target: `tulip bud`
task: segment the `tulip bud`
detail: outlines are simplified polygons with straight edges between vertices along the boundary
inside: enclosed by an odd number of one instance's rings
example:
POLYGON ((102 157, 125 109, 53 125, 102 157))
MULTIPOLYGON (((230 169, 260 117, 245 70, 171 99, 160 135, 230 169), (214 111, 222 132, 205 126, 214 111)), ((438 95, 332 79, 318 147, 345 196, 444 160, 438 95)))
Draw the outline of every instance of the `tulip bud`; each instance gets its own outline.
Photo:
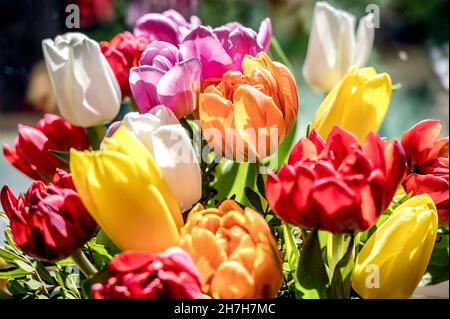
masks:
POLYGON ((10 221, 11 230, 15 243, 27 254, 36 258, 48 261, 54 261, 64 259, 82 247, 94 234, 96 230, 96 224, 83 205, 79 196, 71 186, 70 176, 61 170, 56 173, 55 183, 46 185, 39 181, 33 182, 27 193, 16 198, 8 186, 4 186, 1 192, 1 203, 10 221))
POLYGON ((313 126, 322 137, 326 139, 332 128, 336 125, 341 127, 355 134, 360 142, 363 142, 367 135, 371 132, 377 132, 381 126, 388 110, 392 92, 392 87, 391 80, 388 74, 384 73, 379 74, 372 68, 365 68, 361 69, 351 68, 345 76, 333 89, 326 97, 318 109, 313 122, 313 126))
POLYGON ((327 3, 319 1, 315 5, 307 53, 303 69, 303 74, 308 84, 314 88, 328 93, 343 77, 351 66, 355 66, 358 68, 364 67, 366 64, 372 49, 374 38, 374 27, 370 25, 374 17, 371 13, 362 18, 359 23, 357 32, 355 36, 355 17, 346 11, 336 9, 327 3))
POLYGON ((121 93, 119 84, 108 62, 101 52, 99 44, 80 33, 67 33, 56 37, 54 41, 50 39, 43 40, 42 45, 44 56, 51 81, 61 115, 68 121, 76 126, 87 127, 100 125, 115 118, 119 111, 121 100, 121 93))
POLYGON ((271 298, 275 297, 280 287, 283 276, 280 255, 277 245, 265 220, 256 212, 248 208, 243 209, 235 202, 231 200, 226 200, 217 208, 206 209, 200 204, 194 207, 189 215, 185 226, 181 231, 181 241, 180 246, 188 252, 201 273, 203 292, 215 298, 271 298))
POLYGON ((128 113, 124 118, 123 122, 128 130, 131 132, 143 143, 153 156, 154 160, 161 170, 170 188, 182 211, 189 209, 200 199, 202 191, 202 185, 201 172, 196 155, 187 132, 181 125, 175 115, 167 108, 162 105, 153 109, 147 114, 141 115, 138 113, 128 113))
POLYGON ((437 211, 432 199, 427 195, 420 195, 410 199, 397 208, 385 223, 381 225, 365 244, 357 256, 352 283, 353 289, 363 298, 380 298, 384 299, 399 298, 408 298, 413 294, 425 272, 431 256, 437 235, 438 220, 437 211))
POLYGON ((45 114, 43 119, 38 122, 34 128, 26 125, 19 125, 18 130, 18 136, 15 141, 15 150, 4 143, 3 150, 6 160, 12 165, 26 175, 35 180, 40 180, 44 182, 51 182, 57 169, 68 169, 68 165, 51 154, 50 150, 67 152, 72 148, 79 150, 84 150, 89 148, 89 141, 86 133, 84 129, 73 126, 56 115, 52 114, 45 114))
POLYGON ((75 150, 71 151, 70 167, 73 175, 73 180, 82 200, 89 212, 109 237, 123 250, 133 250, 153 252, 160 252, 179 243, 179 229, 183 223, 180 209, 162 173, 151 154, 142 143, 122 126, 116 131, 112 137, 105 140, 102 150, 93 152, 79 152, 75 150))
POLYGON ((95 299, 194 299, 199 298, 201 294, 200 287, 200 276, 189 255, 180 248, 174 247, 162 253, 156 254, 151 254, 143 252, 129 251, 116 255, 110 262, 108 268, 111 275, 106 282, 96 284, 92 286, 92 294, 95 299))

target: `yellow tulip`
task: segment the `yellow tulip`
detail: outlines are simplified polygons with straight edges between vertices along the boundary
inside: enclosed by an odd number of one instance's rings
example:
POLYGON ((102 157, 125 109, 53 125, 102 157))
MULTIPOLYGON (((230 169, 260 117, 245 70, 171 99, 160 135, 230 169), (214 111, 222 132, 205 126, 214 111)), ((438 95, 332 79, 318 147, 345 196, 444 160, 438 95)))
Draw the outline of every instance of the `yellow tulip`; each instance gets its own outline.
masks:
POLYGON ((130 134, 126 128, 122 126, 111 138, 106 139, 104 146, 100 151, 88 151, 80 152, 72 149, 70 156, 70 166, 75 186, 84 204, 90 213, 107 235, 123 250, 134 250, 154 252, 160 252, 179 243, 179 229, 183 226, 183 222, 180 209, 167 184, 160 169, 156 164, 151 154, 142 143, 130 134))
POLYGON ((408 298, 413 294, 425 272, 431 256, 437 234, 438 220, 436 207, 432 199, 427 195, 421 195, 412 198, 397 208, 389 219, 371 236, 357 256, 352 283, 353 289, 363 298, 408 298))
POLYGON ((314 119, 313 126, 322 138, 326 139, 334 126, 337 125, 354 133, 360 142, 363 142, 368 134, 372 131, 377 132, 381 125, 388 110, 389 105, 392 93, 392 85, 390 77, 387 73, 377 74, 376 70, 370 67, 359 69, 352 67, 344 77, 331 91, 324 100, 317 111, 314 119))

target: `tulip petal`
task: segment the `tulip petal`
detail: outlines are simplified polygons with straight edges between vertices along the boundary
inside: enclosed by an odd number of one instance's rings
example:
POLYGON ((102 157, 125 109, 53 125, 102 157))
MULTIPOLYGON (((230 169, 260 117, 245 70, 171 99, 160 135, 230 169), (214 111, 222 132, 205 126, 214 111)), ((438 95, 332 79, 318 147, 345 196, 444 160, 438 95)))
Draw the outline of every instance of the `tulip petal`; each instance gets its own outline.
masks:
POLYGON ((165 73, 162 71, 151 66, 143 66, 139 67, 133 68, 130 71, 130 85, 131 91, 136 102, 142 113, 146 113, 154 107, 160 104, 159 99, 157 92, 157 86, 159 82, 163 77, 165 73))
POLYGON ((198 91, 200 90, 200 85, 201 67, 200 62, 196 59, 188 59, 188 60, 178 63, 163 76, 157 85, 157 92, 160 102, 172 110, 179 119, 191 113, 195 110, 198 91))
POLYGON ((192 30, 184 39, 180 46, 180 50, 182 53, 184 59, 196 58, 201 62, 202 68, 202 81, 210 78, 221 77, 226 71, 230 70, 233 62, 216 37, 206 27, 198 26, 192 30))
POLYGON ((178 37, 177 26, 169 19, 160 14, 148 13, 139 18, 136 23, 133 33, 137 36, 141 36, 148 37, 154 40, 163 41, 175 45, 179 45, 178 37))

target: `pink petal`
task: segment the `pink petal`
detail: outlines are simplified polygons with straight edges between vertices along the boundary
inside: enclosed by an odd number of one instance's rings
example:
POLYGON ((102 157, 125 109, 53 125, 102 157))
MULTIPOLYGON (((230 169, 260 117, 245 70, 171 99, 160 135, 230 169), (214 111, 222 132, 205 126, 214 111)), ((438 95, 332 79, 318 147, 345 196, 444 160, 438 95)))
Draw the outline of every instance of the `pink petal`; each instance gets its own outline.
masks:
POLYGON ((147 112, 154 107, 160 104, 159 98, 157 92, 157 86, 162 77, 164 76, 165 72, 162 71, 151 66, 141 66, 130 69, 130 86, 132 94, 138 106, 142 113, 146 113, 147 112))
POLYGON ((190 59, 180 63, 178 63, 161 78, 157 86, 157 91, 160 102, 171 109, 179 119, 191 113, 195 110, 197 97, 200 88, 201 64, 197 59, 190 59))

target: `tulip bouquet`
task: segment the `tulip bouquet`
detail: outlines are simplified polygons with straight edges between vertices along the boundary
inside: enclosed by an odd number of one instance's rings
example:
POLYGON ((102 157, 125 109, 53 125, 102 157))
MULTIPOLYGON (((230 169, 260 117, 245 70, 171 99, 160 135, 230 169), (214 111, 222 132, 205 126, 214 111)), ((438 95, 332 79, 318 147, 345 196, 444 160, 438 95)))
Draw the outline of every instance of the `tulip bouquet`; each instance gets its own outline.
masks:
POLYGON ((355 35, 355 17, 323 2, 317 2, 303 74, 310 87, 327 93, 305 135, 297 136, 298 90, 291 66, 272 34, 271 20, 265 18, 258 32, 234 22, 215 28, 203 25, 197 16, 188 21, 175 11, 145 14, 137 20, 133 32, 122 32, 109 41, 97 42, 80 33, 69 33, 42 42, 45 60, 59 108, 59 115, 47 114, 34 127, 19 125, 15 147, 3 146, 4 155, 9 163, 34 180, 25 194, 16 195, 6 184, 1 191, 2 218, 7 222, 5 247, 0 248, 0 298, 87 298, 104 299, 143 298, 409 298, 419 284, 433 284, 448 279, 449 139, 440 137, 442 122, 428 119, 404 130, 401 140, 388 141, 377 134, 387 112, 394 89, 389 75, 366 66, 374 38, 373 16, 362 17, 355 35))

